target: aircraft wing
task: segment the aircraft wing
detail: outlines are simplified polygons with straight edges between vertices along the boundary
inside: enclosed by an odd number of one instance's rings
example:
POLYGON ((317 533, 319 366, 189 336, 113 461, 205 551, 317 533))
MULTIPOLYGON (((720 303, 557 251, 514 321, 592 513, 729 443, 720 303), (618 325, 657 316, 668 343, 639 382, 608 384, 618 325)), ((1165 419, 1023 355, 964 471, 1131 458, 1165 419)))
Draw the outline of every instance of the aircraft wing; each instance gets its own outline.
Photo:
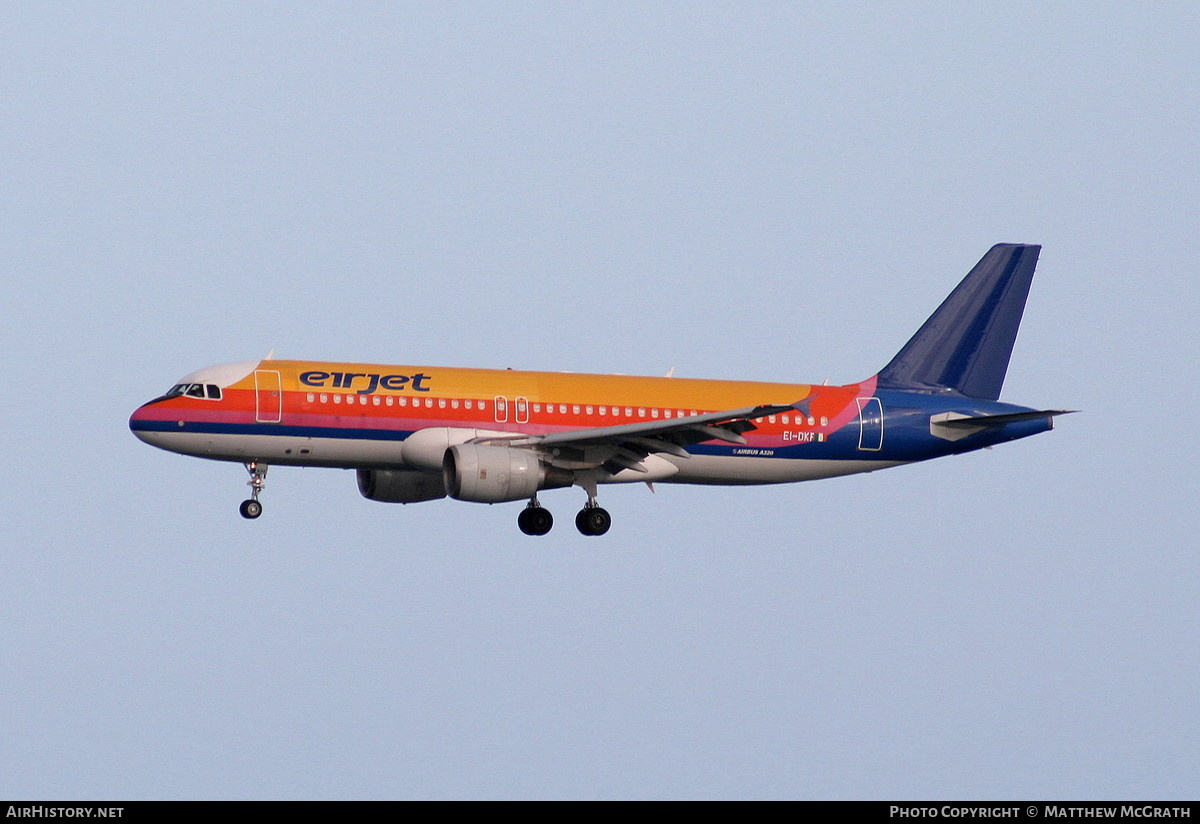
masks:
POLYGON ((755 430, 754 419, 797 410, 797 404, 775 404, 672 418, 659 419, 604 427, 510 438, 485 438, 476 442, 531 448, 541 453, 548 462, 566 468, 576 469, 602 466, 613 474, 625 468, 638 472, 647 472, 642 462, 650 454, 663 453, 682 458, 690 457, 684 447, 710 440, 720 440, 737 444, 746 444, 743 433, 755 430))

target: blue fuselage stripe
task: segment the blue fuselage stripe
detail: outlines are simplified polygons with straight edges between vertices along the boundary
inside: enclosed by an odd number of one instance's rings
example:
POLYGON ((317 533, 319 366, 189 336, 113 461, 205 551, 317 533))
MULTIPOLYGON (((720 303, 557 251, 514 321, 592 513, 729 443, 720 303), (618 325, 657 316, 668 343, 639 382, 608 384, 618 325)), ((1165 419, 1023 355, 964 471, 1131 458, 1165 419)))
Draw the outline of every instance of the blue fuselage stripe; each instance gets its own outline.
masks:
POLYGON ((184 421, 182 427, 179 422, 165 421, 137 421, 131 423, 131 430, 147 432, 282 436, 306 438, 334 438, 338 439, 403 441, 411 434, 411 430, 299 426, 279 424, 245 423, 238 424, 184 421))

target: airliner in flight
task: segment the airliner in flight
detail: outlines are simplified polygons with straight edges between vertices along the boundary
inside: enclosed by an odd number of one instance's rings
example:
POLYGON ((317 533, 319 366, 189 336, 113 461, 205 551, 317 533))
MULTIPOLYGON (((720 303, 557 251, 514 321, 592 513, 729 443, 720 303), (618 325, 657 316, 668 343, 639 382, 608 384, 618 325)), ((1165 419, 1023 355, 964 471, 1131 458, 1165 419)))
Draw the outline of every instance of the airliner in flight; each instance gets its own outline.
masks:
POLYGON ((883 370, 861 382, 840 386, 263 359, 204 368, 183 377, 165 394, 137 408, 129 428, 141 440, 174 453, 245 464, 252 493, 239 509, 245 518, 256 519, 269 464, 356 469, 360 494, 376 502, 413 503, 443 498, 484 503, 527 501, 517 524, 529 536, 549 533, 554 519, 537 498, 542 490, 578 486, 587 494, 575 521, 584 536, 607 533, 612 518, 597 502, 598 486, 617 483, 748 484, 788 483, 865 472, 974 450, 1048 431, 1063 410, 1039 410, 998 401, 1040 249, 1037 245, 999 244, 991 249, 883 370))

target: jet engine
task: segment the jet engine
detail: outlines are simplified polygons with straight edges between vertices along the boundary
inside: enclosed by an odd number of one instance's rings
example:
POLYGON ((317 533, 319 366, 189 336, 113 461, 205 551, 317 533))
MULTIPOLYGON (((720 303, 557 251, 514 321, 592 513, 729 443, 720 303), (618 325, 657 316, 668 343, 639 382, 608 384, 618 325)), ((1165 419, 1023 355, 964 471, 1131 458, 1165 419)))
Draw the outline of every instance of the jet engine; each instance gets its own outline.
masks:
POLYGON ((438 475, 412 470, 387 470, 357 469, 357 485, 363 497, 375 501, 395 503, 412 503, 443 498, 447 495, 438 475))
POLYGON ((443 460, 443 478, 445 492, 455 499, 475 502, 494 503, 527 499, 540 490, 567 487, 575 481, 572 472, 543 464, 532 450, 492 445, 460 444, 446 449, 443 460))

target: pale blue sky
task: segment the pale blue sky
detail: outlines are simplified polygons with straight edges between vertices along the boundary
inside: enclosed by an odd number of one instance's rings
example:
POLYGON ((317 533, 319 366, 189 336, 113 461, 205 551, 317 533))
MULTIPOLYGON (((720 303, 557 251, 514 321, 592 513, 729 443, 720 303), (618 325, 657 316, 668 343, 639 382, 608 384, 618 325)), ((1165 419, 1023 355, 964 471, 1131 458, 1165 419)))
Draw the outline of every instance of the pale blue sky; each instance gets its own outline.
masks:
POLYGON ((8 461, 0 513, 0 798, 1194 798, 1198 785, 1197 448, 1194 441, 1200 16, 1193 3, 679 3, 37 3, 6 3, 0 21, 0 249, 8 461), (1003 399, 1039 407, 1082 408, 1051 433, 986 452, 818 484, 747 489, 631 486, 601 490, 615 524, 605 539, 583 539, 570 526, 580 490, 546 493, 560 527, 540 541, 517 533, 517 504, 389 506, 362 500, 348 471, 273 469, 258 522, 238 518, 244 470, 149 449, 126 430, 130 411, 198 366, 264 356, 607 372, 798 381, 857 381, 883 365, 990 245, 1001 241, 1045 244, 1003 399))

